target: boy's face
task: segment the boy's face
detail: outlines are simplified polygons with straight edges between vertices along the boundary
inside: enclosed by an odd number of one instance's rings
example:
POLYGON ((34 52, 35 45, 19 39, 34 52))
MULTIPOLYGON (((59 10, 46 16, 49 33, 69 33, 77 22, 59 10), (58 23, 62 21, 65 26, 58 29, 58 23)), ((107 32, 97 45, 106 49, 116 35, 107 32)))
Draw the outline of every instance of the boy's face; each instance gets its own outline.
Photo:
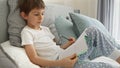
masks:
POLYGON ((33 9, 29 12, 29 14, 23 17, 27 22, 27 25, 32 26, 34 28, 35 27, 39 27, 42 21, 43 21, 44 15, 44 9, 35 9, 37 8, 33 9))

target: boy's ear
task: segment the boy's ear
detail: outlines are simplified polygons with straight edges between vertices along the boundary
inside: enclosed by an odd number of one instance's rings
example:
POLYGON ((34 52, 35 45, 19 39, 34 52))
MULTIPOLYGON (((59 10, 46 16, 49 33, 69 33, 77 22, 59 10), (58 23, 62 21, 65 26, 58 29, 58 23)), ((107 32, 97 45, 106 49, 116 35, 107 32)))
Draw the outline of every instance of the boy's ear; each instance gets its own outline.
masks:
POLYGON ((23 12, 21 12, 20 15, 21 15, 23 19, 27 20, 27 15, 23 12))

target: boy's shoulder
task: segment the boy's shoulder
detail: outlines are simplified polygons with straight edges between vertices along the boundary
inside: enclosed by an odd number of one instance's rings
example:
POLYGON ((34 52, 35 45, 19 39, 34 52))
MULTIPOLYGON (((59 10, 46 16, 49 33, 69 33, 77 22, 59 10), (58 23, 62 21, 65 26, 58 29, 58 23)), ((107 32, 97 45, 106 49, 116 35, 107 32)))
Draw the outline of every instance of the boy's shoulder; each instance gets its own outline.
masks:
POLYGON ((46 26, 41 26, 41 28, 49 28, 46 26))
MULTIPOLYGON (((26 31, 31 32, 32 30, 32 32, 36 30, 29 28, 31 27, 25 26, 22 30, 21 32, 28 32, 26 31)), ((39 26, 44 30, 49 30, 49 28, 45 26, 39 26)))
POLYGON ((22 30, 22 31, 27 30, 29 30, 28 26, 25 26, 22 30))
POLYGON ((41 26, 41 28, 46 29, 50 29, 46 26, 41 26))
POLYGON ((25 32, 31 32, 32 30, 27 26, 26 26, 21 30, 21 34, 22 32, 25 33, 23 32, 27 33, 25 32))

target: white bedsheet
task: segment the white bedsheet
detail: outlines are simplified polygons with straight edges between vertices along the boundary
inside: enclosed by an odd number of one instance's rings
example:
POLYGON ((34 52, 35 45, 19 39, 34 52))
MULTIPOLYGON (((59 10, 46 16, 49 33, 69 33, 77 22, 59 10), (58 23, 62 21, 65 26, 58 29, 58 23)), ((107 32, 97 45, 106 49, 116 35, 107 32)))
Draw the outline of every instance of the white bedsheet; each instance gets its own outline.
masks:
POLYGON ((104 56, 99 56, 101 57, 96 58, 93 60, 90 61, 93 62, 102 62, 107 63, 114 66, 116 68, 120 68, 120 64, 114 60, 104 56))
POLYGON ((8 54, 9 57, 13 59, 14 62, 15 60, 15 62, 18 66, 20 68, 40 68, 40 67, 32 63, 27 56, 24 49, 19 47, 11 46, 9 41, 7 41, 3 43, 2 42, 1 46, 5 53, 8 54))

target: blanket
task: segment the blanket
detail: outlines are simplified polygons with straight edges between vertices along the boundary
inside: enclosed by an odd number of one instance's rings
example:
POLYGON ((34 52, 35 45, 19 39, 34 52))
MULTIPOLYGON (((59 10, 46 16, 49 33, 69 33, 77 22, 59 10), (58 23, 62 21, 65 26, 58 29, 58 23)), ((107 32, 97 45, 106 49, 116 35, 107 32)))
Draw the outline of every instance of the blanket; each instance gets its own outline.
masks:
MULTIPOLYGON (((85 53, 79 56, 78 64, 76 65, 77 67, 76 68, 78 67, 83 68, 104 68, 102 67, 107 68, 117 68, 117 67, 108 63, 100 62, 92 62, 85 59, 88 59, 93 60, 94 59, 101 56, 105 56, 108 57, 114 50, 116 48, 120 45, 119 44, 115 42, 113 38, 110 36, 105 34, 101 31, 95 27, 90 27, 86 29, 85 28, 85 32, 87 36, 85 36, 86 42, 88 46, 88 51, 85 53)), ((119 66, 118 68, 120 68, 119 66)))

